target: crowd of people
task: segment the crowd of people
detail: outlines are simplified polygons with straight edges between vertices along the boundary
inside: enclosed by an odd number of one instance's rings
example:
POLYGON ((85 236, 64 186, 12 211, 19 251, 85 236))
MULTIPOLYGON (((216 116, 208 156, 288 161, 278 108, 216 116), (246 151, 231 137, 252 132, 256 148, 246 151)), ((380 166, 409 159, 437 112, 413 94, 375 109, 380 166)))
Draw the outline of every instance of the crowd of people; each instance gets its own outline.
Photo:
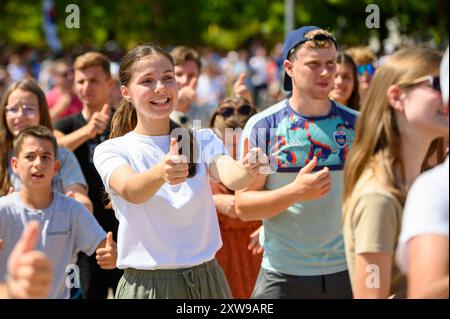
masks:
POLYGON ((307 298, 448 298, 448 72, 448 54, 425 46, 402 48, 379 63, 368 47, 355 47, 341 52, 333 34, 316 26, 305 26, 289 33, 283 44, 277 45, 268 58, 265 47, 255 47, 251 58, 245 50, 231 52, 224 57, 180 45, 167 51, 154 44, 141 44, 128 51, 119 61, 112 61, 103 53, 90 51, 78 55, 75 60, 55 59, 33 74, 12 54, 9 65, 0 69, 0 161, 0 297, 20 298, 103 299, 112 291, 116 298, 253 298, 258 299, 307 298))

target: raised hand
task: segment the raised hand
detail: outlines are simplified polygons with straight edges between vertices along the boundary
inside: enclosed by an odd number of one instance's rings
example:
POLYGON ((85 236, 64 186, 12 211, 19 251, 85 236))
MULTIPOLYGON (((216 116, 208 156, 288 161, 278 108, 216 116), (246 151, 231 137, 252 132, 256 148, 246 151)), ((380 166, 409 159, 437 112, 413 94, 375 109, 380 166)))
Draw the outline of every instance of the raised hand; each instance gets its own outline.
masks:
POLYGON ((106 129, 108 125, 109 121, 110 112, 110 108, 109 104, 105 104, 100 112, 94 112, 85 127, 88 131, 89 138, 93 138, 97 136, 97 135, 101 135, 106 129))
POLYGON ((249 149, 249 141, 247 137, 244 141, 244 152, 246 155, 242 158, 241 163, 247 171, 248 174, 254 177, 261 175, 265 175, 269 174, 270 170, 269 164, 269 160, 266 154, 259 148, 255 148, 249 149))
POLYGON ((104 247, 96 250, 96 259, 99 266, 103 269, 113 269, 116 267, 117 255, 117 246, 113 239, 113 235, 111 231, 107 233, 106 241, 104 241, 99 245, 100 248, 103 242, 104 242, 104 247))
POLYGON ((190 83, 182 88, 179 89, 178 96, 178 103, 176 109, 176 110, 181 112, 186 113, 189 111, 191 105, 196 99, 196 94, 197 78, 195 77, 191 79, 190 83))
POLYGON ((241 73, 236 81, 233 86, 233 94, 237 96, 242 97, 246 99, 250 102, 254 102, 252 100, 252 96, 250 91, 245 84, 246 75, 245 73, 241 73))
POLYGON ((325 167, 319 171, 313 173, 313 169, 317 166, 318 160, 316 156, 306 166, 301 169, 296 178, 290 185, 294 188, 295 193, 299 194, 299 200, 312 200, 320 198, 326 195, 330 190, 331 186, 331 182, 330 175, 328 167, 325 167))
POLYGON ((8 270, 8 278, 7 283, 9 296, 13 298, 46 298, 51 287, 52 279, 52 274, 51 263, 48 257, 42 252, 34 250, 37 241, 39 237, 39 223, 32 221, 27 225, 21 238, 10 255, 7 266, 8 270))
POLYGON ((162 162, 163 168, 162 178, 163 178, 165 182, 171 185, 176 185, 185 182, 189 173, 189 168, 186 157, 183 155, 179 155, 179 146, 177 140, 173 137, 170 142, 170 148, 168 153, 162 162))

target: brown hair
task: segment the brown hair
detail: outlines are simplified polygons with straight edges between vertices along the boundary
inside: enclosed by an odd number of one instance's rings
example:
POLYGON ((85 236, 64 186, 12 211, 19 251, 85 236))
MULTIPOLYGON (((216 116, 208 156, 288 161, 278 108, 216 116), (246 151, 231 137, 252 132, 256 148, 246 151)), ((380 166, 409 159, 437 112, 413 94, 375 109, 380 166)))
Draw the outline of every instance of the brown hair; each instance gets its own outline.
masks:
POLYGON ((14 140, 13 145, 14 156, 18 156, 20 152, 25 139, 28 137, 34 137, 36 138, 50 141, 53 147, 54 155, 56 159, 58 145, 55 137, 52 131, 44 126, 41 125, 37 126, 33 126, 23 129, 14 140))
POLYGON ((88 52, 86 53, 81 55, 77 57, 74 63, 74 69, 77 70, 83 70, 89 67, 96 66, 100 66, 107 76, 107 77, 111 77, 110 68, 110 61, 105 55, 98 52, 88 52))
POLYGON ((376 57, 372 51, 369 47, 359 46, 361 47, 352 47, 346 50, 345 53, 352 57, 352 58, 357 65, 364 64, 374 63, 376 61, 376 57))
MULTIPOLYGON (((121 61, 119 72, 119 76, 120 84, 124 86, 128 85, 132 77, 134 69, 133 68, 134 64, 139 61, 154 55, 161 55, 165 57, 173 64, 173 60, 170 54, 154 44, 144 44, 136 47, 127 53, 121 61)), ((122 99, 115 112, 111 122, 111 129, 110 138, 120 137, 134 129, 137 124, 137 115, 136 110, 130 102, 123 98, 122 99)), ((188 131, 189 141, 189 156, 188 161, 189 169, 189 173, 188 177, 193 177, 196 173, 196 162, 197 146, 192 131, 187 128, 183 127, 171 120, 170 121, 170 133, 177 129, 182 129, 188 131)), ((178 142, 183 142, 182 136, 178 136, 178 142)), ((181 147, 179 151, 180 155, 185 148, 181 147)))
POLYGON ((13 83, 5 92, 2 97, 0 104, 0 140, 2 143, 0 146, 0 196, 7 194, 10 184, 8 172, 8 153, 13 147, 13 143, 14 137, 7 127, 5 108, 9 98, 12 92, 19 89, 35 94, 38 99, 39 117, 39 124, 44 126, 53 131, 53 128, 48 109, 48 105, 44 93, 35 81, 30 79, 25 79, 13 83))
POLYGON ((348 65, 351 69, 354 84, 352 93, 348 100, 347 105, 345 105, 355 110, 359 110, 360 106, 359 83, 357 73, 357 67, 352 57, 347 54, 342 52, 338 52, 336 59, 336 63, 339 64, 343 64, 348 65))
POLYGON ((201 66, 201 61, 198 52, 191 48, 184 46, 177 46, 170 51, 170 55, 172 56, 175 67, 180 65, 187 61, 192 61, 196 63, 198 67, 199 72, 200 72, 201 66))
MULTIPOLYGON (((440 52, 425 47, 416 47, 401 50, 392 55, 376 72, 371 84, 366 100, 362 106, 360 116, 357 121, 356 130, 356 138, 345 164, 344 173, 343 210, 344 214, 353 190, 358 180, 366 169, 373 170, 375 178, 382 184, 384 188, 396 197, 401 203, 405 202, 407 191, 404 163, 402 156, 401 132, 398 125, 393 108, 389 104, 386 93, 391 85, 408 82, 428 74, 432 74, 438 70, 441 58, 440 52)), ((430 157, 437 154, 439 144, 442 143, 442 139, 436 139, 430 146, 423 163, 427 163, 430 157)), ((437 160, 442 161, 443 157, 437 160)))

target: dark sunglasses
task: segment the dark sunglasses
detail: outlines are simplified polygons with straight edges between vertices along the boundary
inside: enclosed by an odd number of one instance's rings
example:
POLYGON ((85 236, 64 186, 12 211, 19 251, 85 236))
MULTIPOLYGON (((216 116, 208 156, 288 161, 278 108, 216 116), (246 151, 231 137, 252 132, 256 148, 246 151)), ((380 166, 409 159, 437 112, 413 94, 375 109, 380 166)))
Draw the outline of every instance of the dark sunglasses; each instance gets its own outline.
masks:
POLYGON ((244 104, 237 109, 230 107, 225 106, 218 109, 218 115, 219 113, 222 117, 227 118, 231 116, 236 112, 241 115, 246 116, 250 115, 252 113, 253 109, 254 108, 250 105, 244 104))
POLYGON ((362 76, 366 71, 372 77, 375 72, 375 68, 371 63, 363 65, 358 65, 357 68, 357 72, 359 76, 362 76))
POLYGON ((406 88, 415 86, 423 83, 426 82, 430 85, 430 87, 439 92, 441 92, 440 79, 440 77, 438 76, 426 75, 428 76, 421 77, 411 82, 399 84, 400 89, 401 88, 406 88))

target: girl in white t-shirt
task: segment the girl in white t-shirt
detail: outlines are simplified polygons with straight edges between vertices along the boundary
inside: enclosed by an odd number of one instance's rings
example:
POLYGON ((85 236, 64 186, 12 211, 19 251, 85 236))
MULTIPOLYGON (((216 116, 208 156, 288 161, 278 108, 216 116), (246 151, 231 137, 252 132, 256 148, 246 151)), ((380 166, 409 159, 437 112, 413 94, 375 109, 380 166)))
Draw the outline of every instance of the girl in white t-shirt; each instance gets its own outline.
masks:
POLYGON ((231 298, 230 289, 222 271, 215 260, 215 255, 222 243, 214 203, 209 184, 209 177, 219 180, 232 190, 241 189, 252 183, 267 159, 260 149, 252 149, 240 163, 228 156, 222 143, 211 130, 188 131, 168 119, 178 100, 178 92, 171 55, 155 45, 141 45, 132 50, 123 58, 119 73, 123 98, 116 111, 112 121, 111 138, 97 147, 94 156, 94 162, 109 195, 119 223, 117 268, 126 269, 116 292, 116 298, 231 298))

